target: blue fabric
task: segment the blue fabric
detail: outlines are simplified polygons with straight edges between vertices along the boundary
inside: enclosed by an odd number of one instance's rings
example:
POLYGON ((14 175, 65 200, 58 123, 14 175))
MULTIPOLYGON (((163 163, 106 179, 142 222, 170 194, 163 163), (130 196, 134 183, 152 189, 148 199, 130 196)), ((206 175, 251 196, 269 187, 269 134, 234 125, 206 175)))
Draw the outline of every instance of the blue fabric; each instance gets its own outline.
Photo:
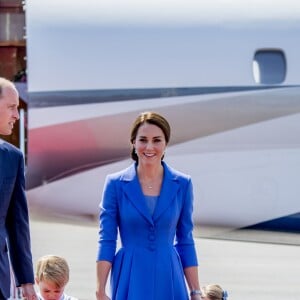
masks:
POLYGON ((171 168, 163 162, 164 175, 161 193, 152 216, 144 198, 138 179, 135 164, 120 172, 107 176, 100 206, 100 234, 97 260, 106 260, 112 262, 111 286, 112 292, 112 300, 185 300, 189 299, 184 277, 183 268, 198 265, 192 231, 193 189, 190 177, 171 168), (120 233, 121 247, 116 254, 116 244, 118 229, 120 233))
POLYGON ((32 262, 32 257, 30 249, 30 241, 29 224, 27 203, 25 195, 24 160, 21 152, 15 147, 7 143, 0 143, 0 287, 1 291, 7 299, 10 295, 10 272, 8 256, 8 250, 15 275, 16 284, 19 285, 23 283, 34 283, 33 267, 32 262))
POLYGON ((222 300, 227 300, 228 294, 228 293, 225 289, 222 293, 222 300))
POLYGON ((157 201, 159 197, 158 196, 154 196, 144 195, 145 199, 147 205, 151 215, 153 215, 156 205, 157 201))

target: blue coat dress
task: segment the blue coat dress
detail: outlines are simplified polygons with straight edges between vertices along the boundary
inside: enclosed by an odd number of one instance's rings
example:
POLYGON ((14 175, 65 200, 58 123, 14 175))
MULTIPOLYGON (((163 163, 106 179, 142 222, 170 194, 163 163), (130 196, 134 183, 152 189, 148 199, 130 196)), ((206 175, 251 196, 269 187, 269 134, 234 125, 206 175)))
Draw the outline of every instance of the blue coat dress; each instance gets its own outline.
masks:
POLYGON ((164 173, 163 182, 160 195, 152 216, 146 203, 137 175, 136 164, 132 164, 129 168, 107 176, 100 206, 100 217, 99 246, 97 260, 104 260, 112 262, 111 283, 112 300, 185 300, 189 299, 183 271, 186 267, 198 265, 192 232, 193 226, 192 220, 193 200, 193 191, 190 177, 171 168, 163 161, 164 173), (116 253, 116 243, 119 228, 121 247, 116 253))

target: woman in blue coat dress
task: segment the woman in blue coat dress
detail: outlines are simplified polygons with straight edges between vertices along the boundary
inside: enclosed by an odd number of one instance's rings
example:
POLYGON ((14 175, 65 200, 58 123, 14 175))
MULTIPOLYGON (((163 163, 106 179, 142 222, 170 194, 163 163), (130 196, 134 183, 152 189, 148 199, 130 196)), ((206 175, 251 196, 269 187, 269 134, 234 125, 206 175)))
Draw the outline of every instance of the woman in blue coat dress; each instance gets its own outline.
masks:
POLYGON ((97 285, 96 294, 97 300, 176 300, 201 299, 200 287, 198 277, 198 264, 192 232, 193 228, 192 216, 193 204, 193 191, 191 178, 167 165, 163 160, 165 150, 170 138, 170 127, 168 121, 162 116, 153 112, 145 112, 140 114, 133 124, 131 133, 132 157, 135 162, 126 169, 114 174, 108 175, 105 182, 100 209, 99 245, 97 259, 97 285), (108 277, 111 270, 111 298, 107 296, 105 289, 108 277), (116 254, 116 245, 119 230, 121 246, 116 254))

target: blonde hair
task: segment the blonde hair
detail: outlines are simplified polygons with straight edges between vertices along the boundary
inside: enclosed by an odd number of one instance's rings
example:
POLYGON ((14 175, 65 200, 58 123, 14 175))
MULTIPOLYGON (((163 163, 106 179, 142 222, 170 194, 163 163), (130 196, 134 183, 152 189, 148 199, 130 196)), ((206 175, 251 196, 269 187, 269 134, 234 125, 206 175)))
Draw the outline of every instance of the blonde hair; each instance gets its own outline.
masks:
POLYGON ((47 255, 40 258, 37 263, 36 275, 36 279, 39 281, 47 281, 51 282, 55 284, 57 288, 61 288, 63 287, 68 283, 69 279, 69 267, 66 260, 63 258, 59 256, 53 255, 47 255))
POLYGON ((216 284, 209 284, 211 285, 207 285, 202 288, 202 293, 203 291, 204 296, 211 300, 226 300, 227 298, 227 292, 222 289, 220 285, 216 284))

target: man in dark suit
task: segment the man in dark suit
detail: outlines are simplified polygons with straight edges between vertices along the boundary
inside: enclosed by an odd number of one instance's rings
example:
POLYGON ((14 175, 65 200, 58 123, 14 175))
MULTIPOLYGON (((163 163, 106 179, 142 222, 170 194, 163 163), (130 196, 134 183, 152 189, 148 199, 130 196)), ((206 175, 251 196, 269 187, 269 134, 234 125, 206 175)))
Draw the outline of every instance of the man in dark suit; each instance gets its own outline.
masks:
MULTIPOLYGON (((10 261, 13 270, 16 283, 17 286, 21 286, 24 298, 28 300, 35 300, 37 297, 34 288, 34 279, 32 258, 30 242, 29 221, 28 210, 25 192, 24 163, 23 156, 19 149, 8 143, 0 139, 0 300, 7 299, 10 297, 10 261)), ((14 124, 19 118, 18 105, 19 107, 19 97, 16 89, 12 82, 0 77, 0 134, 9 136, 12 132, 14 124)))

